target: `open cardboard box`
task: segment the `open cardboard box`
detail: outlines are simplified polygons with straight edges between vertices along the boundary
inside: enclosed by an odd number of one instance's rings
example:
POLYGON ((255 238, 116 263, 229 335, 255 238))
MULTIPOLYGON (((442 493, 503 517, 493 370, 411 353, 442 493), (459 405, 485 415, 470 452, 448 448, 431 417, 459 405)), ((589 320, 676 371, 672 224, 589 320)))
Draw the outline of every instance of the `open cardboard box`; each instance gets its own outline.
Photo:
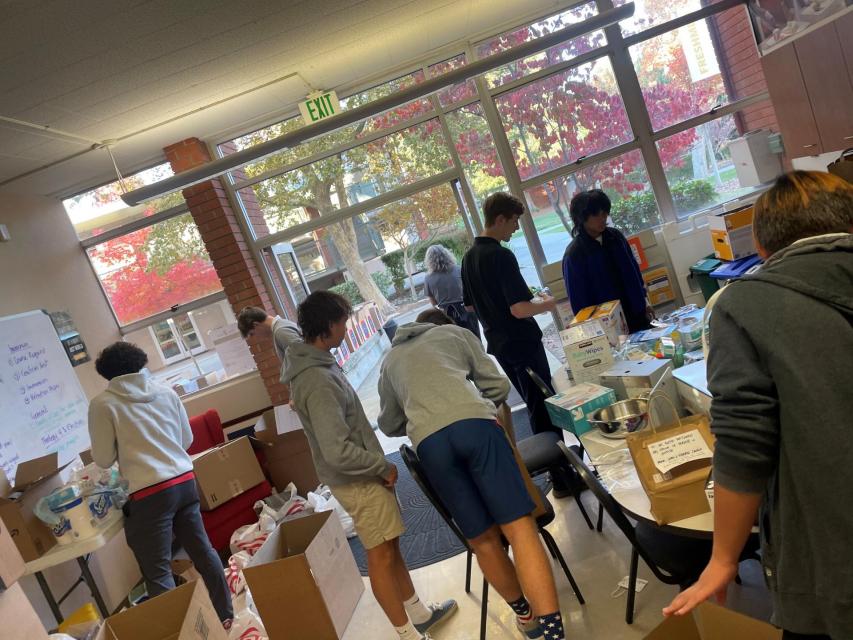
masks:
POLYGON ((2 631, 0 635, 4 640, 48 640, 48 635, 25 593, 19 584, 14 584, 0 594, 0 623, 2 623, 2 631))
POLYGON ((736 640, 740 639, 757 640, 780 640, 783 632, 768 624, 706 601, 689 614, 684 616, 673 616, 666 619, 649 634, 643 640, 736 640))
POLYGON ((2 520, 0 520, 0 593, 12 586, 25 572, 25 563, 8 529, 2 520))
POLYGON ((314 491, 320 483, 316 471, 306 435, 301 428, 278 433, 283 430, 277 425, 275 410, 268 410, 261 417, 255 426, 255 439, 261 446, 266 459, 267 472, 273 484, 278 491, 283 491, 291 481, 297 486, 298 495, 305 496, 310 491, 314 491))
POLYGON ((272 532, 244 570, 243 574, 270 640, 339 640, 343 635, 364 590, 364 585, 340 522, 334 511, 327 511, 283 522, 272 532))
POLYGON ((223 627, 214 609, 202 580, 195 580, 107 618, 95 640, 228 640, 228 634, 223 627))
POLYGON ((194 472, 202 510, 207 511, 215 509, 229 500, 242 494, 264 481, 263 474, 248 437, 242 437, 228 442, 193 456, 194 472))
POLYGON ((37 559, 57 543, 50 529, 35 516, 33 510, 39 499, 49 494, 63 484, 60 473, 65 466, 59 466, 57 453, 52 453, 45 456, 19 464, 16 471, 15 486, 10 488, 6 477, 0 470, 0 517, 8 529, 23 559, 28 562, 37 559))

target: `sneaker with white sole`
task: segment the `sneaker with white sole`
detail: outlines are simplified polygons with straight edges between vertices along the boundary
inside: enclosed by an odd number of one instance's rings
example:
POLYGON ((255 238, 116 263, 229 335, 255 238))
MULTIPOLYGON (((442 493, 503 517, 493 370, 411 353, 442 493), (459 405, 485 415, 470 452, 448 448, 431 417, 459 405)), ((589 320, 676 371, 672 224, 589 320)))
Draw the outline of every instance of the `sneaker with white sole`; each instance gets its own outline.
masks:
POLYGON ((519 631, 529 640, 540 640, 544 638, 544 632, 537 618, 533 618, 528 622, 522 622, 516 615, 516 625, 519 631))
POLYGON ((427 637, 427 632, 433 629, 449 618, 458 608, 457 604, 455 600, 450 599, 440 603, 430 603, 426 605, 432 614, 428 620, 420 624, 416 623, 414 625, 418 632, 427 637))

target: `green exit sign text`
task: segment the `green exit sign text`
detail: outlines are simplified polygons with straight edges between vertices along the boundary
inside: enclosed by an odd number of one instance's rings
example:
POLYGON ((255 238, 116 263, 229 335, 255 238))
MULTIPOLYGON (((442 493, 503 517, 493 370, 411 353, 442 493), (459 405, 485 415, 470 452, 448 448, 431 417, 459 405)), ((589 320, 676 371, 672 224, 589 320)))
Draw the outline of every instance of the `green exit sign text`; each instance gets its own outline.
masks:
POLYGON ((312 94, 299 104, 301 114, 306 124, 312 124, 337 114, 340 112, 340 104, 337 96, 334 91, 325 92, 312 94))

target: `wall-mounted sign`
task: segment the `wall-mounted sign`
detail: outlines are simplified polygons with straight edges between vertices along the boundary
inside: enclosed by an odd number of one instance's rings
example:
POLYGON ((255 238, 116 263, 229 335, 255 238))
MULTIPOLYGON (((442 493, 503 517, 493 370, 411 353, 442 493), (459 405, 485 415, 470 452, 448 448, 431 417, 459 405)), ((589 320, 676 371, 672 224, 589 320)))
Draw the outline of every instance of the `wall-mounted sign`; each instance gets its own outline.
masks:
POLYGON ((91 360, 87 350, 85 344, 77 331, 74 323, 69 313, 65 312, 51 312, 49 316, 56 330, 62 344, 68 356, 72 366, 77 366, 91 360))
POLYGON ((340 112, 340 103, 336 94, 333 90, 326 92, 318 92, 308 95, 306 99, 299 103, 300 112, 306 124, 310 125, 337 114, 340 112))

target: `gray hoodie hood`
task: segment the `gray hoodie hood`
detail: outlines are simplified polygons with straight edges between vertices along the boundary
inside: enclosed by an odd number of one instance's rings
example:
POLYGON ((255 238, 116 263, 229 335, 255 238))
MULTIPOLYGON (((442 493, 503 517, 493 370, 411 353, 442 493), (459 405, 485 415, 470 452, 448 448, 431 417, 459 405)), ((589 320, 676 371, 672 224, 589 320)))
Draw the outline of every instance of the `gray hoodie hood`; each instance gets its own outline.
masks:
POLYGON ((392 347, 405 343, 419 336, 432 329, 435 329, 438 325, 430 323, 426 323, 410 322, 398 327, 392 342, 392 347))
POLYGON ((339 366, 330 352, 325 351, 303 342, 291 344, 288 348, 284 371, 281 377, 281 383, 290 384, 295 377, 307 370, 316 367, 322 367, 326 368, 339 366))
POLYGON ((853 298, 850 294, 850 284, 853 280, 853 234, 828 234, 801 240, 773 254, 761 270, 751 276, 742 279, 742 281, 757 280, 803 294, 835 308, 846 315, 853 315, 853 298))
POLYGON ((154 401, 158 394, 162 393, 163 387, 154 381, 148 372, 144 370, 138 373, 118 376, 109 381, 107 388, 108 392, 117 396, 126 401, 137 403, 148 403, 154 401))

